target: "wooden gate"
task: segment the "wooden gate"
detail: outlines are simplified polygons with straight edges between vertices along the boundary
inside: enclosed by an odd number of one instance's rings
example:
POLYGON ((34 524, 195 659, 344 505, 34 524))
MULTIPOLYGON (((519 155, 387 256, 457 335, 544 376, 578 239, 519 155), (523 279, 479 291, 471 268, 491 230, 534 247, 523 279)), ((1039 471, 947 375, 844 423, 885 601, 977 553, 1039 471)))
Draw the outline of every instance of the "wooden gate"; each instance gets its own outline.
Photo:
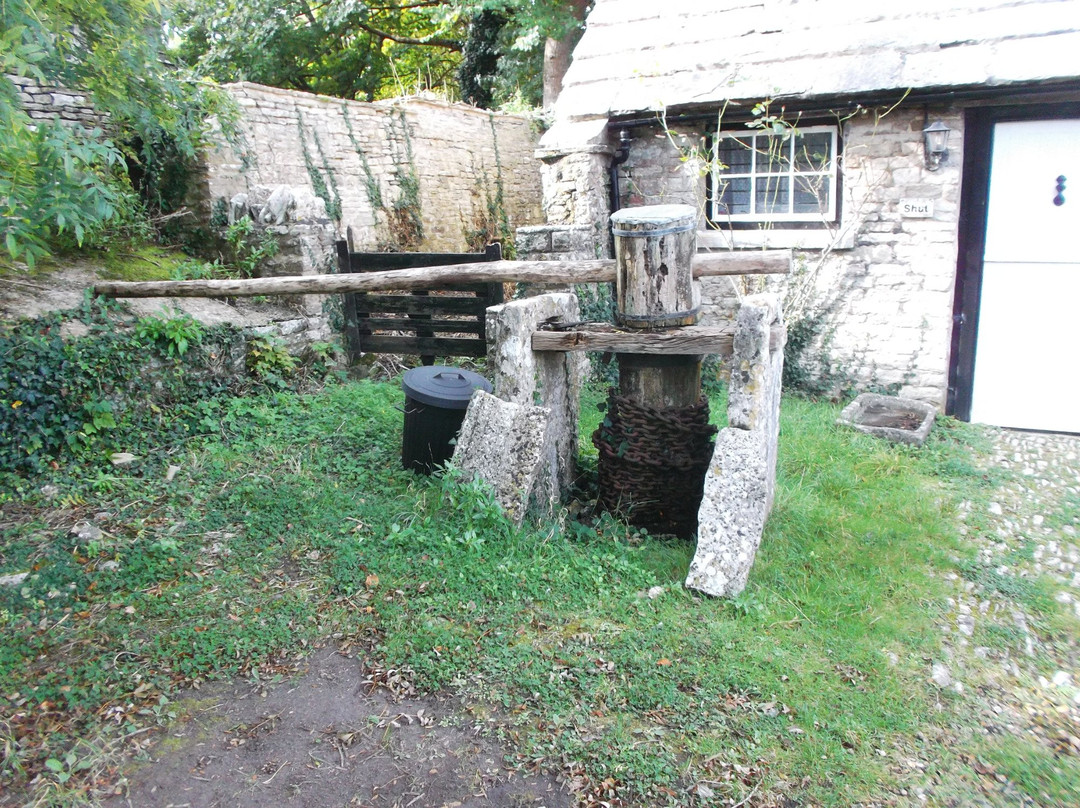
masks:
MULTIPOLYGON (((480 357, 486 354, 485 312, 487 308, 504 302, 503 288, 501 283, 435 285, 429 289, 398 293, 348 293, 343 295, 346 344, 350 362, 356 361, 363 353, 388 353, 420 356, 424 365, 434 364, 436 356, 457 356, 480 357)), ((450 265, 501 260, 501 245, 491 244, 484 253, 367 253, 350 251, 346 240, 341 240, 336 243, 339 273, 355 273, 450 265)))

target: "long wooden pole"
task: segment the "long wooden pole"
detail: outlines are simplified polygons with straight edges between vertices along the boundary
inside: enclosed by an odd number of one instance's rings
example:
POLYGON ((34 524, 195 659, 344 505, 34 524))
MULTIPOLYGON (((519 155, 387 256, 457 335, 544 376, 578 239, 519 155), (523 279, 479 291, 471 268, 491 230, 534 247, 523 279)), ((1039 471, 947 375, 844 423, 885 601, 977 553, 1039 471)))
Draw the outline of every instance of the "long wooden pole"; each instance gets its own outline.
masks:
MULTIPOLYGON (((248 279, 127 282, 100 282, 93 287, 94 294, 109 297, 231 297, 297 294, 326 294, 431 288, 443 284, 517 282, 549 284, 613 282, 616 278, 616 263, 612 260, 587 261, 502 261, 374 272, 248 279)), ((693 262, 693 277, 744 275, 749 274, 789 274, 791 267, 791 252, 787 250, 728 252, 696 255, 693 262)))
MULTIPOLYGON (((732 353, 734 327, 685 326, 658 331, 629 330, 603 323, 590 323, 570 331, 534 331, 530 340, 533 351, 569 352, 582 351, 599 351, 620 354, 625 353, 663 355, 700 355, 713 354, 727 359, 732 353)), ((783 347, 784 329, 776 325, 770 332, 770 345, 773 350, 783 347)))

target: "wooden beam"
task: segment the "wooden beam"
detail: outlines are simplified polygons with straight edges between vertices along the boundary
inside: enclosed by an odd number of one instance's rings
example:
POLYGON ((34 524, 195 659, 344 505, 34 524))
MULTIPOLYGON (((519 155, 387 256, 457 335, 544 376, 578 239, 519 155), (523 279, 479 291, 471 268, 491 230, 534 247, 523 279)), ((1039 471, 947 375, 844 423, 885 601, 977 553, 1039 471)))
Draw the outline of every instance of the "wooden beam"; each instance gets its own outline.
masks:
MULTIPOLYGON (((109 297, 231 297, 298 294, 332 294, 392 290, 431 289, 445 284, 518 282, 554 285, 562 284, 613 282, 616 276, 615 263, 612 259, 588 261, 497 261, 377 272, 248 279, 135 282, 100 282, 93 287, 94 294, 109 297)), ((694 257, 693 272, 695 277, 753 274, 789 274, 791 266, 791 252, 787 250, 700 254, 694 257)))
MULTIPOLYGON (((537 351, 568 352, 581 351, 597 351, 619 353, 663 355, 695 355, 714 354, 724 357, 732 355, 734 327, 719 328, 696 326, 686 326, 663 331, 628 330, 602 323, 591 323, 573 331, 535 331, 532 335, 532 350, 537 351)), ((772 350, 782 347, 785 337, 785 330, 781 325, 772 328, 770 341, 772 350)))

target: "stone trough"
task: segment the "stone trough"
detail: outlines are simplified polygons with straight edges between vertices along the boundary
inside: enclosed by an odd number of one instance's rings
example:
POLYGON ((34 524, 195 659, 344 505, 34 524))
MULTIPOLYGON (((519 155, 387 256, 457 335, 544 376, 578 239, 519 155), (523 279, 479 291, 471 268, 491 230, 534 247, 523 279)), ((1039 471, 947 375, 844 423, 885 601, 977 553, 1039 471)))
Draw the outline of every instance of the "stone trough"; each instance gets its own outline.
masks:
POLYGON ((926 440, 935 419, 936 411, 931 405, 915 400, 864 392, 844 408, 837 420, 838 424, 847 426, 864 433, 899 443, 921 446, 926 440))

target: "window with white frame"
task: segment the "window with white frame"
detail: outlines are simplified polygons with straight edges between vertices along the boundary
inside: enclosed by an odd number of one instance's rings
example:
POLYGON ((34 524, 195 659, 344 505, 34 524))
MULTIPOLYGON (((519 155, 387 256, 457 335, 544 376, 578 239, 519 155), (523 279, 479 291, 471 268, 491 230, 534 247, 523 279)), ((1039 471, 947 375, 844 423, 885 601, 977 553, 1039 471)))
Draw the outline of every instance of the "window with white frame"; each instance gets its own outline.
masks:
POLYGON ((838 132, 836 126, 807 126, 782 131, 720 132, 714 141, 710 196, 710 217, 714 224, 737 223, 828 223, 837 219, 837 162, 838 132))

